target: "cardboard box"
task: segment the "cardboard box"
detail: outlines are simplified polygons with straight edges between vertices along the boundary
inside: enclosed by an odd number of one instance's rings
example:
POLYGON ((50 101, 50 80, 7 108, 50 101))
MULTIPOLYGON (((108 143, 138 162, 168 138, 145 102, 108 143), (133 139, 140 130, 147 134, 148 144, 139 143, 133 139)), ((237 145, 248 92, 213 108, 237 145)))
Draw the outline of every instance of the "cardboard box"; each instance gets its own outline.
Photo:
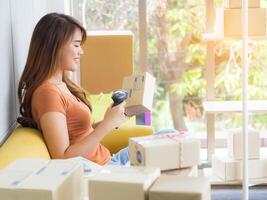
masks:
POLYGON ((100 165, 84 158, 80 158, 82 163, 83 163, 84 168, 83 183, 83 193, 86 200, 88 197, 88 180, 92 175, 93 174, 100 171, 101 170, 106 166, 104 166, 100 165))
MULTIPOLYGON (((232 130, 228 135, 228 145, 227 143, 228 148, 228 152, 230 157, 234 159, 240 160, 243 159, 243 136, 242 129, 234 129, 236 130, 232 130)), ((249 129, 248 134, 248 159, 259 159, 260 157, 260 136, 258 131, 254 129, 249 129)))
MULTIPOLYGON (((240 9, 216 9, 216 16, 215 31, 218 35, 227 36, 241 36, 242 34, 242 10, 240 9)), ((248 12, 248 32, 249 36, 265 36, 266 34, 266 8, 250 8, 248 12)))
MULTIPOLYGON (((232 181, 241 180, 242 178, 242 161, 232 159, 227 156, 222 156, 214 155, 212 159, 212 166, 213 174, 220 178, 224 181, 232 181)), ((267 176, 267 157, 262 157, 261 159, 257 160, 249 160, 248 163, 248 177, 251 179, 266 178, 267 176)))
POLYGON ((160 176, 160 172, 159 168, 151 168, 135 167, 115 166, 111 167, 106 167, 102 170, 97 173, 92 174, 88 180, 88 191, 90 200, 105 200, 109 199, 116 200, 143 200, 147 199, 148 189, 156 179, 160 176))
POLYGON ((52 160, 46 163, 41 161, 39 164, 36 161, 22 160, 16 163, 11 164, 11 167, 8 167, 0 172, 0 193, 1 199, 10 200, 78 200, 83 200, 83 195, 82 191, 83 169, 81 163, 69 159, 67 160, 52 160), (33 164, 31 163, 36 163, 33 167, 29 164, 33 164), (24 167, 28 165, 28 169, 24 167), (23 168, 19 168, 20 165, 23 168), (40 167, 37 167, 38 164, 40 167))
POLYGON ((134 75, 125 77, 124 76, 122 89, 127 91, 128 93, 128 99, 126 100, 126 104, 125 111, 128 116, 136 115, 145 112, 149 111, 152 109, 153 99, 155 87, 155 78, 150 74, 146 72, 138 75, 134 75))
POLYGON ((162 174, 167 175, 173 175, 181 177, 198 177, 199 173, 198 175, 198 166, 196 165, 192 167, 183 168, 174 170, 169 170, 162 172, 162 174))
MULTIPOLYGON (((242 7, 242 0, 224 0, 224 8, 235 9, 241 9, 242 7)), ((260 8, 260 0, 248 0, 248 7, 251 8, 260 8)))
POLYGON ((199 164, 200 160, 200 144, 199 140, 193 138, 180 136, 173 134, 172 136, 168 135, 156 135, 141 137, 135 137, 129 139, 129 145, 130 161, 131 165, 137 166, 158 167, 162 170, 178 169, 179 168, 191 167, 199 164))
POLYGON ((210 184, 208 179, 204 177, 179 177, 172 175, 161 175, 155 182, 152 186, 149 191, 149 200, 174 200, 179 199, 202 200, 210 200, 211 196, 210 188, 210 184))
POLYGON ((35 173, 39 171, 40 169, 49 164, 50 160, 40 159, 18 159, 11 163, 3 169, 5 169, 7 171, 19 171, 31 173, 35 173))

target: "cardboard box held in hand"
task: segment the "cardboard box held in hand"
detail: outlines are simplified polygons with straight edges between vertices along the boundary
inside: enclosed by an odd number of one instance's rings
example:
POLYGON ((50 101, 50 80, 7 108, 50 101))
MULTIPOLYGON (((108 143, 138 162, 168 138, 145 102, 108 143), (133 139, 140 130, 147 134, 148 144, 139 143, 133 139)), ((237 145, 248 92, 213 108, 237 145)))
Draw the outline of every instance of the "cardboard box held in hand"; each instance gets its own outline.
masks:
POLYGON ((155 85, 155 78, 150 74, 146 72, 141 74, 124 77, 122 89, 128 92, 128 97, 126 101, 125 113, 129 116, 140 114, 144 112, 150 111, 152 108, 153 100, 155 85))

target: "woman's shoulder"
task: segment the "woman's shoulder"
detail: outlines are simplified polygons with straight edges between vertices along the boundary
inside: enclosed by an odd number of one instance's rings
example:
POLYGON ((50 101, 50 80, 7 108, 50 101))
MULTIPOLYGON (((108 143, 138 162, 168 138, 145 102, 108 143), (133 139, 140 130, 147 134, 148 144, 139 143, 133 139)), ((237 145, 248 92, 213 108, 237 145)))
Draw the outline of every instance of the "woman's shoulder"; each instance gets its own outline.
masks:
POLYGON ((68 103, 62 95, 56 85, 55 85, 48 83, 43 83, 37 87, 34 92, 32 96, 31 102, 32 112, 36 119, 40 119, 41 115, 47 112, 60 112, 64 114, 67 107, 68 107, 68 103))
POLYGON ((57 87, 57 86, 48 82, 44 82, 36 88, 33 94, 33 98, 34 97, 39 99, 45 96, 45 97, 50 96, 55 97, 53 96, 62 97, 62 95, 60 91, 57 87))

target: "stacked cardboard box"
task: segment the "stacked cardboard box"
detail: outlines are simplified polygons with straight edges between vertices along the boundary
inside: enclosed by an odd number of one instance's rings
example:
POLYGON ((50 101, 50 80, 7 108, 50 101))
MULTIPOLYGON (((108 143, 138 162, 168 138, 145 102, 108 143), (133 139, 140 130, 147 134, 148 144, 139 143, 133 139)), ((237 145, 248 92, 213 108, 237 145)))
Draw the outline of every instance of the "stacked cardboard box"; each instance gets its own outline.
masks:
POLYGON ((126 200, 151 200, 162 199, 166 200, 179 199, 206 200, 210 200, 210 185, 209 180, 203 177, 191 176, 192 168, 185 169, 181 169, 182 173, 176 174, 160 175, 160 171, 159 168, 151 167, 138 167, 105 166, 101 170, 93 172, 88 178, 88 192, 90 200, 103 200, 107 199, 126 200))
POLYGON ((130 161, 131 165, 139 166, 160 167, 161 170, 179 169, 180 168, 191 167, 199 164, 200 160, 200 141, 197 139, 191 137, 190 134, 164 134, 160 135, 157 135, 129 138, 129 145, 130 161))
MULTIPOLYGON (((243 134, 241 129, 234 129, 236 130, 232 130, 228 136, 228 143, 227 141, 228 147, 228 153, 231 158, 237 160, 241 160, 243 157, 243 134)), ((260 157, 260 136, 258 131, 254 129, 249 129, 248 134, 248 139, 249 143, 248 148, 248 159, 259 159, 260 157)))
MULTIPOLYGON (((241 36, 242 34, 242 0, 224 0, 224 8, 220 8, 216 9, 216 13, 215 32, 220 35, 225 36, 241 36)), ((250 36, 264 36, 266 33, 266 8, 260 8, 260 0, 249 0, 248 3, 249 7, 248 14, 248 32, 250 36)))
POLYGON ((160 176, 160 172, 159 168, 130 167, 120 166, 107 166, 103 168, 103 169, 93 173, 88 178, 88 192, 90 200, 103 200, 107 199, 126 200, 124 199, 131 200, 146 200, 147 198, 149 188, 156 179, 160 176))
POLYGON ((17 160, 7 167, 0 172, 0 195, 1 199, 10 200, 56 200, 82 200, 83 198, 82 186, 83 182, 83 167, 81 163, 71 159, 65 160, 35 160, 25 159, 23 160, 17 160))
MULTIPOLYGON (((236 129, 229 134, 228 141, 228 154, 224 155, 214 155, 212 161, 212 167, 214 175, 215 175, 225 181, 236 181, 242 179, 242 166, 243 144, 243 134, 241 129, 236 129)), ((249 178, 253 179, 262 178, 267 178, 267 157, 262 155, 260 157, 260 141, 259 132, 253 129, 250 129, 248 135, 248 153, 249 163, 248 161, 249 178)))
POLYGON ((174 200, 179 199, 183 200, 187 199, 194 200, 211 200, 210 184, 208 179, 203 177, 183 177, 167 175, 161 175, 155 182, 152 186, 149 191, 149 200, 174 200))

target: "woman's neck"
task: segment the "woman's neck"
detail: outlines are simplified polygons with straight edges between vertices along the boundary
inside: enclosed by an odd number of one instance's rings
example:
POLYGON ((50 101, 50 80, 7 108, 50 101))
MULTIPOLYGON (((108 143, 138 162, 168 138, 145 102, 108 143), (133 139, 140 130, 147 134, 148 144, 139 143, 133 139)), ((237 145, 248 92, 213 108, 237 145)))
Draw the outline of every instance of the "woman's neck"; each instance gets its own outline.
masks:
POLYGON ((59 85, 64 83, 63 80, 63 73, 62 72, 58 72, 56 73, 48 79, 48 82, 52 83, 56 85, 59 85))

